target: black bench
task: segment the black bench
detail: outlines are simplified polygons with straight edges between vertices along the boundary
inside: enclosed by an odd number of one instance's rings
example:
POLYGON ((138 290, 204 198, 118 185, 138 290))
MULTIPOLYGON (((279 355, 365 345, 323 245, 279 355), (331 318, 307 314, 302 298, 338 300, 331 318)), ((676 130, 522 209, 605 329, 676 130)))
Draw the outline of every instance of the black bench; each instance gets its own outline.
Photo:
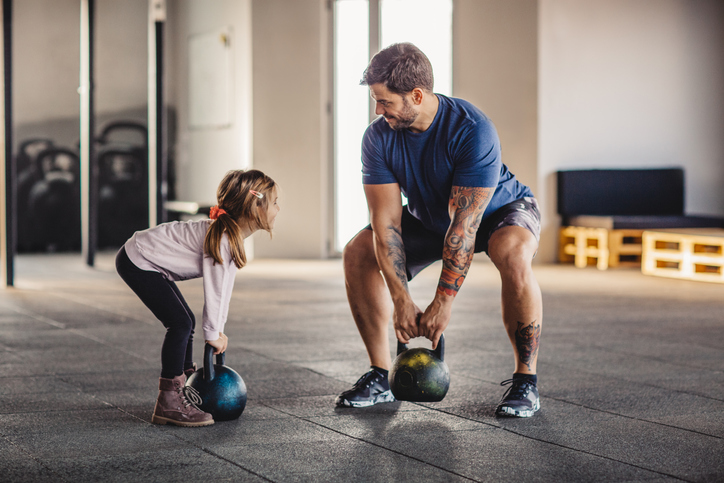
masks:
POLYGON ((684 170, 680 168, 662 168, 658 169, 599 169, 558 171, 557 208, 562 220, 560 256, 561 261, 575 261, 577 266, 586 266, 591 260, 595 261, 600 269, 619 265, 623 260, 640 267, 641 251, 641 235, 644 230, 674 228, 724 228, 724 217, 697 215, 686 215, 685 210, 685 193, 684 170))
POLYGON ((711 227, 724 227, 724 218, 711 216, 689 215, 685 214, 684 188, 684 171, 680 168, 669 168, 665 169, 602 169, 558 171, 558 212, 562 217, 562 226, 583 226, 612 229, 637 229, 711 227))

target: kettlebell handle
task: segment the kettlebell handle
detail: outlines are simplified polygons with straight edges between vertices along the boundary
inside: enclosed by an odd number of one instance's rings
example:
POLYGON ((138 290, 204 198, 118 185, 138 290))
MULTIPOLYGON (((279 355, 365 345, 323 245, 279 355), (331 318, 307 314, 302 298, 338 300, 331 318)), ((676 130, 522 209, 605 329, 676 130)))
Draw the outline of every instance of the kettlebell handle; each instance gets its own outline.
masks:
MULTIPOLYGON (((437 347, 434 351, 436 356, 440 361, 444 361, 444 334, 441 334, 438 343, 437 347)), ((408 345, 403 343, 398 340, 397 343, 397 355, 399 355, 404 351, 408 350, 408 345)))
MULTIPOLYGON (((214 368, 213 359, 215 348, 209 344, 205 344, 204 355, 204 363, 203 370, 204 380, 209 381, 213 380, 215 376, 215 372, 214 368)), ((220 354, 216 355, 216 363, 219 365, 225 365, 225 352, 220 354)))

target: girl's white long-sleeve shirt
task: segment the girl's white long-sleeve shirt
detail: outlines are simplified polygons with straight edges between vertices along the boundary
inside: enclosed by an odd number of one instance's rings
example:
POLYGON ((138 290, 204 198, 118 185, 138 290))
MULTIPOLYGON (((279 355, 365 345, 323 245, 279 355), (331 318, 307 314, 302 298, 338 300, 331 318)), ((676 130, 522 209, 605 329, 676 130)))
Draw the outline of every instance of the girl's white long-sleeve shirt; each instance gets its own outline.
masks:
POLYGON ((182 222, 176 221, 162 224, 152 228, 135 233, 124 245, 129 258, 139 269, 159 272, 170 281, 180 281, 203 277, 204 303, 202 325, 205 340, 217 340, 225 325, 237 268, 232 259, 227 234, 222 235, 220 250, 223 264, 215 263, 213 258, 204 255, 203 244, 211 220, 201 220, 182 222))

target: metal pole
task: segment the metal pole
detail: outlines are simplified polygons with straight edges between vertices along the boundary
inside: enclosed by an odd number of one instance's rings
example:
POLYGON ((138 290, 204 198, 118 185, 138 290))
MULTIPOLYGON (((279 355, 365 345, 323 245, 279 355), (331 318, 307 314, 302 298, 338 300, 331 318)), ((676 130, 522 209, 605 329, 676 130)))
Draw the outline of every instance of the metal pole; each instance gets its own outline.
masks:
POLYGON ((164 206, 166 195, 166 175, 165 136, 163 108, 163 27, 166 17, 166 5, 165 0, 149 0, 148 47, 148 166, 149 226, 153 227, 166 220, 166 212, 164 206))
POLYGON ((80 85, 78 90, 80 95, 80 155, 81 177, 81 229, 82 251, 86 263, 90 266, 94 265, 98 239, 98 178, 97 167, 94 161, 94 134, 95 128, 94 105, 93 49, 95 0, 81 0, 80 25, 80 85))
POLYGON ((156 159, 157 167, 157 187, 156 192, 157 202, 156 206, 157 212, 157 223, 163 223, 167 221, 167 214, 165 204, 168 195, 167 174, 167 139, 166 118, 164 106, 164 21, 155 21, 156 45, 156 84, 157 140, 156 147, 157 155, 156 159))
POLYGON ((2 180, 0 187, 3 192, 0 198, 1 207, 0 212, 2 219, 0 223, 0 250, 2 259, 0 263, 2 272, 2 284, 7 287, 14 285, 14 266, 17 238, 17 202, 17 177, 15 161, 12 155, 13 142, 12 127, 12 0, 3 0, 2 9, 2 22, 3 28, 2 37, 3 66, 2 85, 4 94, 0 100, 3 119, 0 123, 0 136, 3 145, 1 154, 3 167, 1 171, 2 180))

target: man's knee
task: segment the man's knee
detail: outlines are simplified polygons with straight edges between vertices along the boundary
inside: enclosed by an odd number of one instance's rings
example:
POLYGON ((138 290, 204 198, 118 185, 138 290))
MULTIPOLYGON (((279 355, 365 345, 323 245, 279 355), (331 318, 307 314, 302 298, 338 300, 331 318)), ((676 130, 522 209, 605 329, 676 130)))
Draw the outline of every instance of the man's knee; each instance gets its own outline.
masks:
POLYGON ((491 259, 502 275, 508 274, 512 275, 521 274, 531 269, 531 264, 538 247, 538 243, 534 235, 526 229, 518 226, 509 226, 496 231, 491 237, 489 242, 488 253, 491 259))
POLYGON ((373 266, 377 266, 376 257, 374 251, 373 233, 372 230, 364 229, 348 242, 343 251, 343 265, 346 273, 352 271, 366 267, 373 266))

